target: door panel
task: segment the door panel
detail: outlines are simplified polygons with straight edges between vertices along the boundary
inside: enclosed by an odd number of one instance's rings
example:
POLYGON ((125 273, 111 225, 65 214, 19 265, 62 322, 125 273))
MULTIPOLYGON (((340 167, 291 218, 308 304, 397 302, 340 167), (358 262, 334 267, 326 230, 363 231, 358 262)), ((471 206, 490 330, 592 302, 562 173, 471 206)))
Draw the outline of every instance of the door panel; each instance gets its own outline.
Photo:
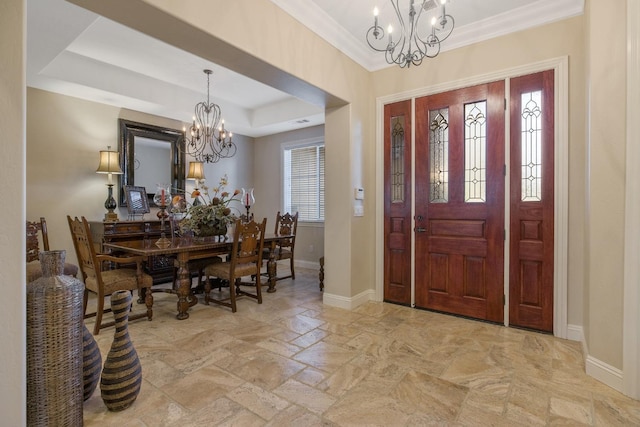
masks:
POLYGON ((504 82, 496 82, 416 99, 416 226, 415 230, 416 258, 415 280, 416 306, 498 322, 503 321, 504 198, 504 82))
POLYGON ((553 91, 554 85, 553 70, 511 79, 510 104, 511 137, 510 182, 511 189, 510 224, 510 287, 509 321, 512 325, 553 332, 553 317, 554 221, 554 104, 553 91))
POLYGON ((404 101, 384 106, 384 207, 385 211, 384 228, 384 300, 407 305, 411 304, 411 146, 411 101, 404 101))

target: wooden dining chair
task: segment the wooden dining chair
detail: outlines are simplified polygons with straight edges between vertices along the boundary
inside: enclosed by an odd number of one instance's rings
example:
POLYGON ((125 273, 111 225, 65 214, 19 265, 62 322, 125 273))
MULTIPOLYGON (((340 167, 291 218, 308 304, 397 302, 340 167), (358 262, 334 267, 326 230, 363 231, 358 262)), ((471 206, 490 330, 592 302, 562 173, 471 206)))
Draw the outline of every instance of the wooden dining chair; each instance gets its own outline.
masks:
POLYGON ((261 284, 261 277, 260 272, 262 261, 266 223, 265 217, 260 224, 254 221, 244 222, 240 219, 236 221, 233 236, 232 249, 227 261, 211 264, 204 268, 204 274, 206 278, 205 287, 205 304, 212 302, 232 308, 232 312, 237 312, 236 296, 243 295, 251 297, 262 303, 261 284), (212 298, 211 293, 211 277, 219 278, 229 283, 229 298, 212 298), (248 292, 240 287, 248 285, 255 287, 255 293, 248 292), (250 277, 253 282, 241 282, 242 277, 250 277))
MULTIPOLYGON (((273 257, 277 261, 285 259, 290 259, 290 275, 277 277, 276 280, 280 280, 288 278, 295 280, 294 257, 295 243, 297 231, 298 215, 298 211, 294 214, 287 213, 281 214, 279 210, 276 216, 276 221, 274 233, 278 235, 292 235, 292 237, 280 239, 275 244, 273 257)), ((268 260, 271 255, 270 252, 271 248, 266 248, 264 258, 268 260)))
MULTIPOLYGON (((40 247, 40 241, 42 241, 43 251, 50 251, 50 248, 46 221, 44 217, 40 217, 40 221, 26 221, 26 273, 27 283, 42 277, 42 269, 39 261, 40 247)), ((78 267, 73 264, 64 262, 63 274, 76 277, 78 272, 78 267)))
MULTIPOLYGON (((92 239, 89 225, 85 217, 73 219, 67 215, 70 230, 73 240, 74 246, 85 286, 83 305, 84 318, 96 317, 93 335, 98 335, 101 328, 115 325, 113 321, 102 323, 102 314, 111 312, 111 308, 104 309, 104 298, 119 290, 138 291, 138 296, 142 295, 142 289, 146 288, 145 296, 146 312, 128 316, 130 320, 146 317, 151 321, 153 314, 152 308, 153 302, 153 297, 150 289, 153 283, 152 277, 142 271, 142 257, 133 256, 121 257, 96 253, 92 239), (97 309, 95 313, 86 314, 89 292, 97 294, 97 309), (104 264, 113 263, 123 268, 105 269, 104 264), (135 264, 135 268, 129 267, 135 264)), ((138 303, 143 302, 139 298, 138 303)))

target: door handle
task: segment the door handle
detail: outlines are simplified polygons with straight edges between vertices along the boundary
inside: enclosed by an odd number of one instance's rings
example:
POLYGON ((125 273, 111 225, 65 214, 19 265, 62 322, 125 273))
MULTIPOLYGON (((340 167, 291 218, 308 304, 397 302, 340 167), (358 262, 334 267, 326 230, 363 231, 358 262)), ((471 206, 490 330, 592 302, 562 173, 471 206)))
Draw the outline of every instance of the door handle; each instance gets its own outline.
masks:
POLYGON ((415 227, 415 231, 421 233, 426 232, 426 228, 421 227, 417 227, 416 229, 415 227))

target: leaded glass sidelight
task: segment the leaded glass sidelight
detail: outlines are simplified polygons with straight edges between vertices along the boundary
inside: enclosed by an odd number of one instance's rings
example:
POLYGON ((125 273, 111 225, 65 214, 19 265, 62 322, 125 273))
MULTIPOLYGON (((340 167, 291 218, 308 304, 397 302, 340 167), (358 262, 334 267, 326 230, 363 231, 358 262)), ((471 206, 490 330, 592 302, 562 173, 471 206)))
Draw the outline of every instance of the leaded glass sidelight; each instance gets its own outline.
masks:
POLYGON ((448 117, 449 112, 447 108, 429 111, 430 131, 429 153, 430 159, 429 169, 430 185, 430 203, 444 203, 448 202, 448 178, 448 148, 449 140, 448 117))
POLYGON ((405 123, 404 116, 391 117, 391 151, 390 156, 391 160, 390 164, 391 200, 392 203, 399 203, 404 202, 405 168, 404 170, 405 158, 405 130, 404 132, 405 123))
POLYGON ((487 132, 486 115, 487 102, 485 100, 465 105, 465 194, 464 198, 465 202, 476 203, 486 202, 486 179, 487 157, 486 150, 487 146, 486 137, 487 132))
POLYGON ((522 119, 521 126, 521 201, 541 201, 542 195, 542 97, 542 91, 535 91, 521 94, 521 115, 522 119))

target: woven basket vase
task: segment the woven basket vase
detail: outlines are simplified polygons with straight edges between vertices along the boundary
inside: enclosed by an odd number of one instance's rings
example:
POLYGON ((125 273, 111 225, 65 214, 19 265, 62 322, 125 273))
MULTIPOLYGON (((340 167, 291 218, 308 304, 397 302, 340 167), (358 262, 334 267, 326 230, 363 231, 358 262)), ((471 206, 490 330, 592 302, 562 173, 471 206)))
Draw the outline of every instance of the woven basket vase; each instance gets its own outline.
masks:
POLYGON ((82 334, 83 316, 83 300, 84 284, 74 277, 62 275, 66 251, 47 251, 40 254, 43 276, 27 285, 27 302, 26 319, 27 341, 27 426, 81 426, 83 422, 83 338, 82 334))

